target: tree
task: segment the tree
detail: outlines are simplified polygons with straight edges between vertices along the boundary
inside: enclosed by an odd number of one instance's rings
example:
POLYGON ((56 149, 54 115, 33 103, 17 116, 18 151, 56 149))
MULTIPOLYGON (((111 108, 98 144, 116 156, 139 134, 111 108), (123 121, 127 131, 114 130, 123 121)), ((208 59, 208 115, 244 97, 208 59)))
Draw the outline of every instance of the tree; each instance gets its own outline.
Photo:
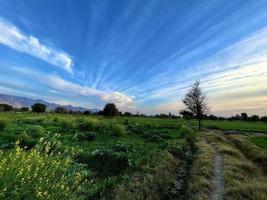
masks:
POLYGON ((107 103, 104 108, 103 110, 103 114, 107 116, 117 116, 119 113, 118 109, 117 109, 115 104, 113 103, 107 103))
POLYGON ((21 112, 28 112, 29 111, 29 107, 21 107, 20 111, 21 109, 21 112))
POLYGON ((202 126, 202 121, 203 117, 207 111, 208 109, 207 107, 206 96, 201 87, 200 86, 200 82, 198 81, 193 84, 193 85, 186 94, 183 100, 183 102, 185 105, 188 111, 192 113, 194 117, 198 118, 199 130, 202 130, 203 124, 202 126))
POLYGON ((41 103, 36 103, 31 106, 33 112, 40 113, 42 113, 46 111, 46 105, 41 103))
POLYGON ((263 116, 262 118, 261 116, 261 121, 263 122, 267 122, 267 116, 263 116))
POLYGON ((64 114, 69 112, 63 107, 56 107, 55 112, 60 114, 64 114))
POLYGON ((132 116, 132 113, 128 112, 126 112, 122 115, 125 116, 132 116))
POLYGON ((0 111, 12 111, 13 107, 11 105, 7 104, 0 104, 0 111))
POLYGON ((259 116, 257 115, 253 115, 247 119, 250 121, 251 121, 255 122, 260 120, 259 116))
POLYGON ((186 110, 181 110, 180 112, 180 116, 181 114, 183 118, 188 120, 192 118, 193 116, 194 115, 190 112, 186 110))
POLYGON ((87 111, 84 111, 84 115, 91 115, 93 113, 89 110, 85 110, 87 111))
POLYGON ((243 121, 247 121, 248 120, 248 116, 247 113, 241 113, 241 117, 243 121))

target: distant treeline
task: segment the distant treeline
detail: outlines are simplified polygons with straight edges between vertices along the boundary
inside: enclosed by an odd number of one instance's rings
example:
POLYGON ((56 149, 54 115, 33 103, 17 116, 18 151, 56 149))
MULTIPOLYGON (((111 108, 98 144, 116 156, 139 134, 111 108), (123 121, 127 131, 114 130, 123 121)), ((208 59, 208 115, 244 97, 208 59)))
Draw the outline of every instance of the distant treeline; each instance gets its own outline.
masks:
MULTIPOLYGON (((235 116, 227 117, 220 117, 213 115, 203 115, 203 119, 216 120, 225 120, 232 121, 236 120, 243 121, 249 121, 256 122, 258 121, 267 122, 267 116, 263 116, 261 117, 258 115, 254 115, 248 116, 248 114, 246 113, 242 113, 240 114, 236 114, 235 116)), ((180 111, 180 115, 184 118, 187 119, 191 119, 195 118, 192 113, 189 112, 185 110, 181 110, 183 111, 180 111)))
MULTIPOLYGON (((5 112, 9 111, 18 112, 29 112, 42 113, 47 112, 51 113, 68 114, 75 114, 94 115, 117 116, 123 116, 127 117, 131 116, 136 117, 145 117, 168 118, 178 118, 191 119, 195 119, 194 115, 188 111, 184 110, 180 111, 180 116, 177 116, 171 113, 167 114, 146 115, 142 113, 120 112, 114 103, 107 103, 103 109, 104 110, 102 110, 98 112, 92 112, 89 110, 83 111, 85 112, 68 110, 63 107, 57 107, 53 110, 51 110, 47 111, 47 108, 45 104, 37 103, 35 104, 34 104, 30 107, 24 107, 18 108, 10 106, 12 105, 6 104, 0 104, 0 112, 5 112)), ((257 115, 248 116, 248 114, 246 113, 242 113, 227 118, 225 117, 220 117, 213 115, 203 115, 203 119, 216 120, 225 120, 234 121, 232 120, 249 121, 255 122, 258 121, 267 122, 267 116, 263 116, 261 117, 257 115)))

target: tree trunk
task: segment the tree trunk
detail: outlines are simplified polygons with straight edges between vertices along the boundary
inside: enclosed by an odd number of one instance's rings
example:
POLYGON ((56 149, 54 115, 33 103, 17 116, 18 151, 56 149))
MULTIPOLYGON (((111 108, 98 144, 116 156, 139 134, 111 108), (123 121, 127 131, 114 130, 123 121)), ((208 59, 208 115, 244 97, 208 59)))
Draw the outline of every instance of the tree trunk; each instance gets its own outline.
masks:
POLYGON ((198 119, 199 125, 199 130, 201 130, 201 119, 200 118, 198 119))

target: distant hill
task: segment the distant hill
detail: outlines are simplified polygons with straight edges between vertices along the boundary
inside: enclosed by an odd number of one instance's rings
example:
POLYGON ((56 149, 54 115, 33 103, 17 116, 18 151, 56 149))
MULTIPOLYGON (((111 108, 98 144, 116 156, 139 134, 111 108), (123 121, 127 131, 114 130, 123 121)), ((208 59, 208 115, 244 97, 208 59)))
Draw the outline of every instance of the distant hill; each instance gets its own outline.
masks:
POLYGON ((3 103, 11 105, 14 107, 20 108, 21 107, 32 107, 30 106, 36 103, 41 103, 46 105, 47 106, 47 110, 53 110, 57 107, 63 107, 67 110, 78 111, 85 112, 83 111, 89 110, 92 112, 97 112, 100 110, 98 109, 89 109, 82 107, 75 107, 71 105, 62 106, 62 105, 57 104, 48 102, 43 100, 37 99, 38 100, 25 97, 16 96, 4 94, 0 94, 0 103, 3 103))

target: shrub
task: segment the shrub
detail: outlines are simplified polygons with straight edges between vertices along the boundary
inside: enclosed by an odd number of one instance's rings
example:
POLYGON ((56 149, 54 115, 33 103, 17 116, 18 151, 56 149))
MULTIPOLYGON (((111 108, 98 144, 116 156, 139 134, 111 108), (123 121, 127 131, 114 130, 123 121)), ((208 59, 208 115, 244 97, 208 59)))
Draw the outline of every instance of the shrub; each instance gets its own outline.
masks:
POLYGON ((24 131, 24 132, 17 137, 18 138, 20 142, 20 146, 23 147, 32 148, 35 144, 36 146, 37 141, 38 140, 34 139, 24 131))
POLYGON ((4 120, 0 120, 0 131, 3 131, 6 125, 6 122, 4 120))
POLYGON ((36 125, 32 125, 32 126, 28 128, 28 131, 29 135, 33 137, 34 138, 39 138, 44 136, 45 134, 45 130, 42 126, 36 125))
POLYGON ((80 192, 83 185, 82 183, 84 175, 81 167, 73 165, 71 157, 66 155, 63 155, 59 153, 55 154, 49 153, 45 150, 50 148, 49 143, 42 142, 36 147, 28 151, 25 150, 17 145, 15 149, 7 152, 0 151, 0 172, 1 176, 0 183, 0 198, 3 199, 64 199, 69 200, 73 199, 75 200, 84 198, 80 192))
POLYGON ((112 150, 108 149, 103 149, 101 150, 96 150, 91 153, 91 155, 85 154, 84 153, 79 155, 78 160, 79 162, 87 164, 89 168, 93 170, 95 172, 100 176, 108 176, 117 175, 126 170, 129 166, 129 162, 127 157, 126 154, 122 153, 113 152, 112 150))
POLYGON ((79 132, 75 134, 74 139, 76 139, 78 141, 91 141, 95 140, 96 136, 97 135, 93 132, 89 132, 83 133, 84 132, 79 132))
POLYGON ((62 120, 61 123, 61 127, 62 131, 66 131, 66 132, 71 130, 74 129, 74 122, 69 120, 62 120))
POLYGON ((127 130, 131 133, 136 134, 144 134, 144 127, 143 127, 137 123, 131 123, 127 126, 127 130))
POLYGON ((87 121, 83 121, 78 124, 78 129, 82 131, 92 131, 96 128, 96 124, 97 122, 93 120, 85 120, 87 121))
POLYGON ((127 134, 126 130, 124 126, 119 124, 114 124, 116 125, 111 125, 109 128, 109 132, 112 136, 125 137, 127 134))

